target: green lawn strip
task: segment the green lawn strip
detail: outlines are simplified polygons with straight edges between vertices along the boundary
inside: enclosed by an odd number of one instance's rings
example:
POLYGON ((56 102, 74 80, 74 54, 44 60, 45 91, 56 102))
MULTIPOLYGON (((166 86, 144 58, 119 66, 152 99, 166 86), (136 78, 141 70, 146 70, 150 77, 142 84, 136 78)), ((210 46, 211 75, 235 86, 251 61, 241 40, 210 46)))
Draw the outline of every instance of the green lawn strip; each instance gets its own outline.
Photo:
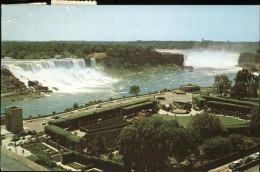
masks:
MULTIPOLYGON (((159 114, 155 116, 161 117, 165 120, 172 120, 177 119, 177 120, 181 125, 186 126, 187 126, 190 121, 194 117, 190 116, 172 116, 164 114, 159 114)), ((217 116, 220 120, 223 126, 229 125, 227 126, 233 125, 237 125, 249 123, 246 121, 244 121, 235 119, 232 117, 217 116)))
POLYGON ((233 117, 229 117, 219 116, 218 117, 220 120, 223 126, 228 125, 236 125, 249 123, 246 121, 234 119, 233 117))

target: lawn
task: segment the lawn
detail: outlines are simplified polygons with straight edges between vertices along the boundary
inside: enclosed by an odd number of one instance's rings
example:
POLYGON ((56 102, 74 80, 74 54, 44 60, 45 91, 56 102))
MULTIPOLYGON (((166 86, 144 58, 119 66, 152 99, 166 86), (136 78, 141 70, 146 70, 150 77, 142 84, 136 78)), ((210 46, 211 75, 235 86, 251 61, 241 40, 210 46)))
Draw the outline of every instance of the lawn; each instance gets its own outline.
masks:
MULTIPOLYGON (((187 126, 190 121, 194 117, 190 116, 172 116, 163 114, 159 114, 155 116, 161 117, 165 120, 170 120, 177 119, 177 120, 181 125, 186 126, 187 126)), ((248 123, 248 122, 240 120, 234 119, 233 117, 229 117, 219 116, 218 117, 220 120, 223 126, 224 125, 235 125, 248 123)))

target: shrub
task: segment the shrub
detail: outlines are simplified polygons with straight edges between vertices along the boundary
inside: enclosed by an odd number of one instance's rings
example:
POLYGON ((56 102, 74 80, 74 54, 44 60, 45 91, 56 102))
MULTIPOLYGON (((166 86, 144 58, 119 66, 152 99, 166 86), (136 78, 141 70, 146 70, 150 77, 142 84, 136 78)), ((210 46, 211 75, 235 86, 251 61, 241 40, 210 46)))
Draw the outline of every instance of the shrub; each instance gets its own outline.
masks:
POLYGON ((219 109, 223 109, 232 111, 235 110, 245 113, 249 113, 249 112, 251 108, 249 106, 245 106, 241 105, 228 103, 213 101, 208 101, 207 104, 208 107, 219 109))
POLYGON ((228 154, 228 153, 232 152, 232 148, 231 141, 227 138, 222 137, 218 136, 207 140, 206 139, 200 148, 209 158, 213 158, 228 154))
POLYGON ((74 135, 67 131, 62 129, 62 128, 52 125, 49 125, 44 128, 47 135, 51 136, 52 140, 59 140, 59 142, 64 144, 64 146, 69 147, 71 146, 75 148, 81 141, 81 137, 77 136, 74 135))

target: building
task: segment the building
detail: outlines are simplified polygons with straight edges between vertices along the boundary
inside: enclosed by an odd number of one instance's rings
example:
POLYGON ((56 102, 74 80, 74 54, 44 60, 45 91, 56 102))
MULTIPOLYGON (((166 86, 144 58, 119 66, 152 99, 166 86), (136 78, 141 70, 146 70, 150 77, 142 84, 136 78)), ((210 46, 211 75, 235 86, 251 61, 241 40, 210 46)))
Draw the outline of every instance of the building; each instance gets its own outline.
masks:
POLYGON ((200 91, 200 87, 196 85, 189 84, 187 85, 182 85, 180 88, 181 91, 188 92, 193 92, 200 91))
POLYGON ((13 106, 8 106, 10 107, 5 107, 5 121, 6 129, 11 132, 15 134, 16 134, 23 130, 23 122, 22 113, 22 109, 21 107, 13 106))

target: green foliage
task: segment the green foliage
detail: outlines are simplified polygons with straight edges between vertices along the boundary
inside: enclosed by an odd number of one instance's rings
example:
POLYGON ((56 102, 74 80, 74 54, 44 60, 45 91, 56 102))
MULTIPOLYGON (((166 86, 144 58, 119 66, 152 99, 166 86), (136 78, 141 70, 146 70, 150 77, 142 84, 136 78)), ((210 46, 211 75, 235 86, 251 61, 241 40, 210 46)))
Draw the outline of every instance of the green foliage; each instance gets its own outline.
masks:
POLYGON ((231 144, 234 151, 238 151, 242 149, 240 148, 243 148, 245 144, 244 141, 244 136, 243 136, 236 134, 232 134, 228 136, 228 140, 229 139, 231 144))
POLYGON ((154 102, 155 100, 156 99, 152 99, 148 98, 150 99, 146 99, 130 102, 120 105, 118 105, 106 108, 103 108, 94 112, 91 112, 83 113, 71 116, 66 118, 50 121, 49 125, 54 125, 58 126, 62 128, 67 128, 65 127, 71 126, 75 128, 78 128, 79 120, 83 123, 86 121, 92 120, 95 119, 105 118, 115 116, 113 117, 119 116, 120 108, 123 108, 129 106, 146 102, 150 101, 154 102))
POLYGON ((73 151, 67 151, 69 152, 64 152, 63 155, 63 164, 66 164, 74 161, 75 156, 75 152, 73 151))
POLYGON ((193 133, 194 133, 196 137, 207 138, 213 137, 216 136, 223 134, 223 128, 220 121, 216 116, 210 115, 208 113, 204 112, 200 113, 193 117, 193 118, 188 125, 188 126, 193 133))
POLYGON ((92 164, 97 168, 99 168, 105 171, 125 171, 124 168, 123 164, 121 163, 110 160, 107 160, 93 156, 88 156, 90 155, 76 153, 74 157, 74 159, 75 161, 80 163, 84 165, 87 165, 92 164))
POLYGON ((79 105, 76 103, 73 104, 73 109, 75 109, 79 108, 79 105))
POLYGON ((206 96, 201 96, 208 101, 215 101, 227 103, 240 105, 252 107, 254 106, 258 106, 258 103, 254 103, 249 101, 245 101, 227 98, 220 97, 206 96))
POLYGON ((177 102, 173 102, 174 105, 179 109, 181 109, 181 107, 177 102))
POLYGON ((216 137, 215 137, 205 140, 203 144, 202 144, 200 148, 207 156, 207 157, 212 159, 213 158, 219 157, 230 153, 232 152, 232 148, 231 141, 227 138, 222 137, 218 136, 216 137))
POLYGON ((256 135, 260 134, 259 133, 259 124, 260 114, 259 107, 253 107, 250 112, 250 130, 251 134, 256 135))
POLYGON ((243 68, 243 69, 238 71, 235 80, 235 84, 233 88, 232 89, 232 97, 238 98, 242 98, 246 96, 251 97, 257 97, 257 92, 259 81, 259 77, 254 75, 249 69, 243 68))
POLYGON ((127 169, 141 170, 142 171, 146 170, 150 171, 161 170, 165 169, 167 160, 169 156, 173 156, 180 161, 186 158, 191 145, 190 142, 190 136, 188 132, 184 129, 175 121, 167 122, 157 117, 153 117, 149 119, 145 118, 136 121, 131 125, 123 129, 120 134, 118 138, 118 144, 120 152, 123 156, 122 160, 124 164, 127 169))
POLYGON ((215 78, 213 87, 217 88, 217 92, 221 94, 222 96, 222 93, 227 93, 228 91, 229 88, 230 90, 232 81, 228 79, 228 76, 226 75, 216 75, 215 78))
POLYGON ((50 135, 52 139, 56 141, 59 140, 60 143, 65 146, 68 147, 72 146, 74 149, 81 141, 81 137, 73 135, 73 134, 59 127, 52 125, 47 125, 49 126, 45 126, 45 134, 50 135))
POLYGON ((140 90, 139 86, 135 85, 133 86, 131 86, 130 89, 129 94, 133 94, 133 96, 137 96, 140 91, 140 90))
POLYGON ((249 112, 251 108, 248 106, 241 105, 228 103, 213 101, 207 101, 207 106, 211 108, 214 108, 222 110, 223 109, 231 111, 237 111, 245 113, 248 113, 249 112))
POLYGON ((241 82, 236 82, 238 83, 234 83, 236 84, 232 87, 230 95, 231 97, 239 99, 247 96, 246 84, 245 86, 245 84, 241 82))
POLYGON ((146 102, 138 104, 130 106, 129 106, 122 108, 123 112, 123 115, 129 114, 141 111, 141 110, 154 109, 154 102, 146 102))
POLYGON ((198 96, 193 98, 194 101, 199 107, 204 108, 205 102, 205 100, 203 96, 198 96))

